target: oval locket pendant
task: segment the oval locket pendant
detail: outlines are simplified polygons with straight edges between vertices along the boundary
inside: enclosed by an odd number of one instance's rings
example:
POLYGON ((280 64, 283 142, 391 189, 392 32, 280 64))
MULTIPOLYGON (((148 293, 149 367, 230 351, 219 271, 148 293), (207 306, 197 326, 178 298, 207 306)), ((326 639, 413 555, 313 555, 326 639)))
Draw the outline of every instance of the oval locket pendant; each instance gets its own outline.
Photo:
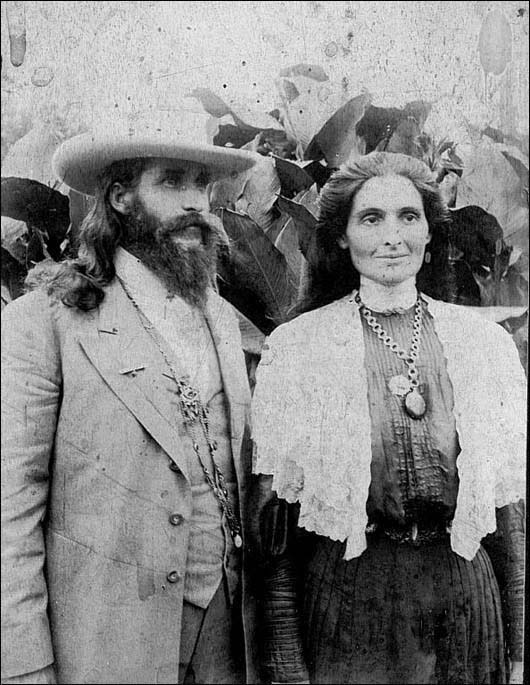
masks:
POLYGON ((405 396, 404 403, 407 414, 414 419, 419 419, 423 417, 426 411, 426 404, 424 399, 417 389, 414 389, 405 396))

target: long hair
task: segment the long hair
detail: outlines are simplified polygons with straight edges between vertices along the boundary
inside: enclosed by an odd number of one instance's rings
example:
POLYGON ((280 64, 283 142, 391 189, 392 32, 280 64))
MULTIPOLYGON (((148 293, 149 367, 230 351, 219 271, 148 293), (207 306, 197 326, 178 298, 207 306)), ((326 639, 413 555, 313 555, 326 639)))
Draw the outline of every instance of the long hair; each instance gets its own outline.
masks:
POLYGON ((94 204, 82 223, 76 241, 77 257, 62 263, 58 272, 48 285, 48 293, 70 307, 76 307, 83 311, 88 311, 97 307, 104 298, 104 287, 115 277, 114 254, 122 236, 122 218, 114 209, 109 200, 110 189, 116 181, 128 189, 136 188, 146 165, 146 159, 140 158, 116 161, 109 166, 99 175, 94 204))
POLYGON ((360 276, 352 263, 349 251, 339 247, 338 240, 345 235, 352 206, 357 194, 366 182, 372 178, 390 175, 400 175, 410 180, 422 197, 424 211, 431 235, 429 247, 430 262, 423 264, 417 277, 418 286, 424 293, 439 298, 444 286, 439 280, 440 264, 444 262, 447 226, 449 221, 449 213, 433 175, 426 164, 415 158, 400 153, 373 152, 352 162, 344 164, 330 177, 320 193, 320 207, 318 219, 308 252, 308 271, 305 289, 298 304, 294 307, 294 315, 320 307, 346 295, 359 286, 360 276))

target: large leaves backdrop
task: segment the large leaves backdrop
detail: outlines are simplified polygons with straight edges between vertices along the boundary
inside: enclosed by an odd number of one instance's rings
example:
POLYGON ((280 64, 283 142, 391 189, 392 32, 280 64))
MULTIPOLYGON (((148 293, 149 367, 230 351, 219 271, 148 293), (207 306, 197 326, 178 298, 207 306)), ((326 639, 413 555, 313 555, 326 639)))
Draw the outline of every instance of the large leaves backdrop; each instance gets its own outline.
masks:
MULTIPOLYGON (((255 297, 245 301, 245 314, 264 334, 287 317, 302 292, 307 271, 307 246, 315 226, 318 209, 318 193, 332 171, 345 161, 377 149, 414 155, 427 163, 438 179, 451 210, 452 222, 439 271, 439 296, 444 300, 475 308, 482 314, 501 323, 515 336, 524 357, 528 287, 528 141, 515 140, 492 128, 477 129, 474 122, 462 121, 468 136, 450 139, 454 128, 454 108, 445 102, 413 101, 400 108, 373 107, 368 92, 345 100, 339 84, 333 84, 319 65, 299 64, 280 72, 276 84, 282 105, 262 121, 253 113, 237 114, 217 95, 205 87, 190 94, 201 102, 210 115, 211 143, 251 148, 268 158, 270 166, 255 174, 256 184, 244 178, 230 188, 213 189, 216 204, 246 214, 248 243, 252 242, 254 258, 267 265, 273 246, 285 259, 274 261, 274 283, 290 283, 282 292, 281 308, 274 298, 265 301, 255 273, 245 271, 244 265, 230 273, 221 287, 230 298, 234 292, 255 290, 255 297)), ((240 239, 225 216, 225 227, 236 245, 240 239)), ((241 215, 238 220, 239 229, 244 220, 241 215)))
MULTIPOLYGON (((440 273, 440 298, 478 309, 481 313, 502 323, 515 337, 523 351, 528 289, 528 141, 516 140, 491 127, 480 128, 460 116, 459 124, 467 135, 453 136, 455 125, 454 107, 445 99, 438 102, 415 101, 398 108, 374 106, 367 91, 347 99, 340 84, 331 82, 320 65, 298 64, 281 71, 275 81, 280 105, 270 112, 258 111, 242 104, 226 103, 221 96, 207 88, 195 88, 188 96, 199 101, 208 114, 207 133, 212 144, 255 150, 264 157, 261 163, 238 177, 213 184, 211 195, 212 208, 220 214, 232 242, 232 257, 220 265, 219 291, 232 302, 240 318, 246 349, 257 355, 265 335, 287 318, 302 291, 307 273, 307 248, 316 223, 319 191, 333 170, 346 160, 377 150, 410 154, 423 159, 435 173, 450 205, 453 220, 440 273)), ((50 152, 57 143, 52 131, 33 131, 26 138, 25 145, 34 149, 21 157, 42 160, 38 180, 53 187, 54 181, 48 177, 50 152)), ((70 193, 70 214, 74 231, 90 206, 86 198, 70 193)), ((2 235, 2 245, 9 253, 15 230, 2 235)), ((44 248, 43 257, 60 260, 66 252, 51 254, 44 248)), ((25 268, 35 265, 25 257, 25 268)), ((21 158, 14 149, 12 159, 21 158)), ((484 64, 491 70, 491 59, 484 64)))

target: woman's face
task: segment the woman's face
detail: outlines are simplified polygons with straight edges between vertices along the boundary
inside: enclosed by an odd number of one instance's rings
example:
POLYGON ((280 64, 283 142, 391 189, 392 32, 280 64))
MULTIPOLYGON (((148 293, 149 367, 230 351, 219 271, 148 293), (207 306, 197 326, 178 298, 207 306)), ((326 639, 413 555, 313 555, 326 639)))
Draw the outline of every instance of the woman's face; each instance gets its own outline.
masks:
POLYGON ((430 239, 429 227, 424 213, 422 197, 411 181, 403 176, 395 175, 388 175, 383 177, 373 177, 363 185, 355 197, 350 213, 345 236, 338 241, 341 248, 349 250, 352 262, 359 274, 383 285, 397 285, 416 275, 422 265, 426 245, 430 239))

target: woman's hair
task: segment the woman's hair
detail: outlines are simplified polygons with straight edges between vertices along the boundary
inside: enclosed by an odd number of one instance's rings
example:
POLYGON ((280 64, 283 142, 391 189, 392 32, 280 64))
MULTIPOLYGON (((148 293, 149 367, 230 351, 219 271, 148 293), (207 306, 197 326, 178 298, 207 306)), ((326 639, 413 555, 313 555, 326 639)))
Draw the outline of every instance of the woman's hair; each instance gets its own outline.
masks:
POLYGON ((330 178, 324 186, 320 195, 320 209, 316 226, 308 252, 308 270, 305 291, 294 310, 295 315, 327 304, 346 295, 359 286, 359 274, 353 265, 349 251, 340 247, 337 241, 345 235, 351 209, 356 195, 366 182, 372 178, 390 175, 400 175, 410 180, 422 197, 424 211, 432 238, 429 245, 430 263, 424 262, 417 277, 420 290, 434 297, 440 296, 442 286, 437 275, 442 272, 440 265, 445 259, 446 230, 449 220, 449 213, 433 175, 426 164, 415 158, 399 153, 373 152, 354 161, 342 165, 330 178))
POLYGON ((113 184, 117 182, 129 189, 136 188, 148 161, 142 157, 114 162, 99 175, 94 205, 81 224, 74 246, 77 250, 77 258, 63 261, 58 272, 48 285, 48 293, 60 300, 67 306, 76 307, 83 311, 88 311, 97 307, 105 297, 103 288, 115 277, 114 256, 122 234, 122 223, 120 215, 114 210, 109 201, 109 194, 113 184))

